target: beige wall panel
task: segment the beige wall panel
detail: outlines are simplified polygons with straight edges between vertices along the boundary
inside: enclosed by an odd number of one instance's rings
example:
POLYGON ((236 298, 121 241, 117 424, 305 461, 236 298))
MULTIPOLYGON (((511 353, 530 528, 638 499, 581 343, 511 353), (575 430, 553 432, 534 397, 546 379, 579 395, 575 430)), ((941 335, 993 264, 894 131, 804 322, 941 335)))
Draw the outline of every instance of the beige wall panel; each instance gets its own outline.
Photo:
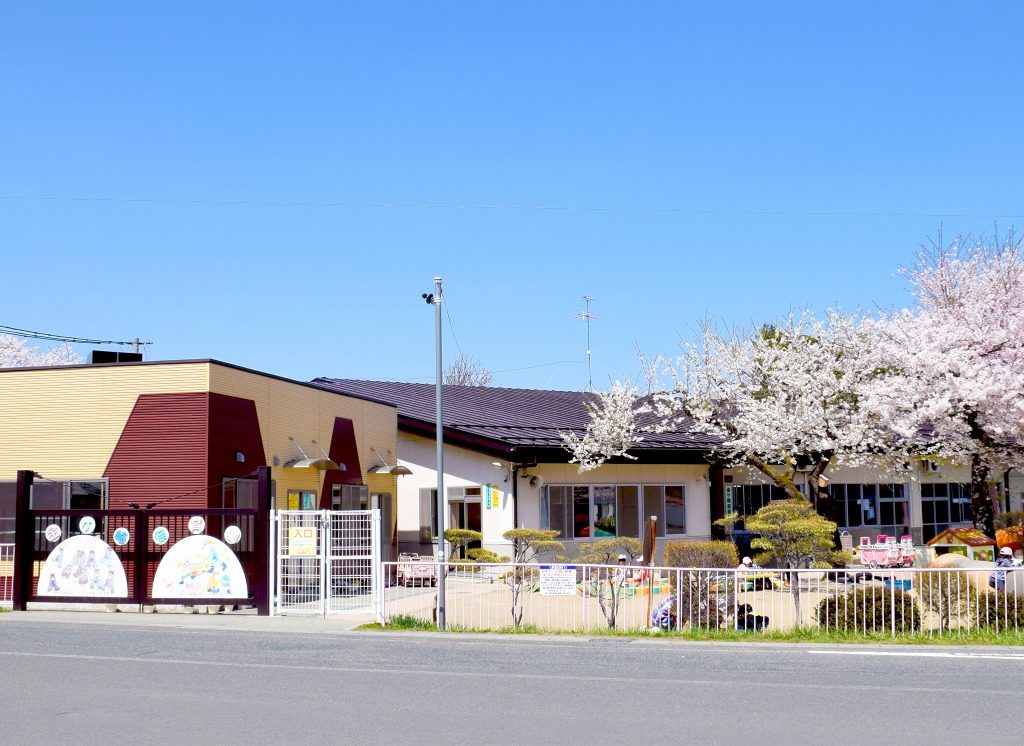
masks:
POLYGON ((97 367, 80 366, 43 370, 6 370, 0 374, 0 480, 12 480, 18 469, 31 468, 49 478, 93 478, 101 476, 139 395, 143 393, 191 393, 207 391, 209 363, 187 363, 183 364, 97 367))
MULTIPOLYGON (((320 455, 311 441, 316 440, 325 450, 329 450, 335 417, 344 417, 353 422, 363 480, 367 481, 366 469, 376 463, 369 449, 374 446, 384 457, 389 449, 394 453, 397 434, 397 410, 393 407, 329 392, 295 382, 268 377, 251 372, 216 364, 212 366, 210 383, 212 392, 254 400, 256 404, 266 456, 272 465, 275 455, 281 464, 302 454, 288 436, 294 437, 311 457, 320 455)), ((318 474, 306 470, 275 468, 273 474, 277 484, 277 501, 280 508, 284 506, 288 489, 319 490, 322 480, 318 474)))

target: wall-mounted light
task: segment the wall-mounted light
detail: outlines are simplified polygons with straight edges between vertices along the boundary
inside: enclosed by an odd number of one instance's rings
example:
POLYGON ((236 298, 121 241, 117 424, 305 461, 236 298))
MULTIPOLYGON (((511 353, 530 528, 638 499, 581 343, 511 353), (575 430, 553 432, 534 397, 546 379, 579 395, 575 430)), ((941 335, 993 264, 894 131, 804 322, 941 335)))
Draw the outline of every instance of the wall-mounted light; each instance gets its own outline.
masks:
POLYGON ((289 435, 289 440, 294 443, 303 458, 289 460, 284 463, 284 467, 289 468, 314 468, 321 471, 328 470, 338 470, 342 471, 346 470, 346 466, 342 463, 338 463, 329 458, 328 454, 323 450, 315 440, 310 441, 322 452, 322 458, 310 457, 304 450, 299 442, 293 437, 289 435))
POLYGON ((245 454, 240 451, 236 451, 235 458, 236 463, 245 463, 245 454))
POLYGON ((371 454, 381 463, 372 466, 367 469, 367 474, 388 474, 396 476, 412 475, 412 471, 403 465, 398 464, 391 451, 387 450, 387 459, 381 456, 374 447, 370 447, 371 454), (389 463, 391 461, 395 462, 393 464, 389 463))

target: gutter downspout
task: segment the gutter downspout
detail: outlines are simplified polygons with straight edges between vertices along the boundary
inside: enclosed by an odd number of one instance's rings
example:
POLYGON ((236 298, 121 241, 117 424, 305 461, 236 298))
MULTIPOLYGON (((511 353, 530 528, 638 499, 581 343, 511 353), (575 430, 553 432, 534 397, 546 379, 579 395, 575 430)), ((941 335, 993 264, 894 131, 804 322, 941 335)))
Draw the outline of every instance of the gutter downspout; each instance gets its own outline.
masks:
POLYGON ((518 471, 523 465, 521 464, 513 463, 511 478, 512 482, 513 517, 514 528, 519 528, 518 505, 518 471))

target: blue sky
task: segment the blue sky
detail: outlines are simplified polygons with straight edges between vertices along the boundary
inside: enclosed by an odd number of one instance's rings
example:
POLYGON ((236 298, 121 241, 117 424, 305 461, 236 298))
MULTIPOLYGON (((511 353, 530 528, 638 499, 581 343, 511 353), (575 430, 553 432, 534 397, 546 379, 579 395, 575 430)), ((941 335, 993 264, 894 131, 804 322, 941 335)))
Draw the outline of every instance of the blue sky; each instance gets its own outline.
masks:
POLYGON ((636 374, 635 350, 668 353, 707 316, 727 325, 768 321, 799 307, 897 307, 909 301, 896 269, 943 226, 944 233, 1003 231, 1024 216, 1021 8, 1017 3, 451 3, 0 3, 0 242, 6 270, 0 324, 73 336, 153 340, 148 359, 214 358, 294 378, 345 377, 432 381, 434 316, 419 296, 445 277, 445 356, 463 351, 494 372, 496 385, 573 389, 587 386, 582 294, 591 295, 594 384, 636 374))

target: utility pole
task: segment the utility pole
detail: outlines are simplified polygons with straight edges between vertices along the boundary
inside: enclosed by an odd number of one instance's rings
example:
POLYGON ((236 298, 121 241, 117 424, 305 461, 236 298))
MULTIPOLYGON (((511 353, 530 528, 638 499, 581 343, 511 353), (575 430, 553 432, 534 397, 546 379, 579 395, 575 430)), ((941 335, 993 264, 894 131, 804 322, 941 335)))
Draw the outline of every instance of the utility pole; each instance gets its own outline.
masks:
POLYGON ((437 550, 438 575, 437 580, 438 601, 437 608, 437 623, 440 630, 445 630, 445 595, 446 555, 444 533, 446 502, 444 488, 443 435, 443 395, 442 391, 443 375, 442 352, 442 277, 434 277, 434 290, 432 294, 424 293, 422 297, 429 304, 433 305, 435 310, 435 362, 436 442, 436 467, 437 481, 436 488, 437 534, 438 539, 437 550))

